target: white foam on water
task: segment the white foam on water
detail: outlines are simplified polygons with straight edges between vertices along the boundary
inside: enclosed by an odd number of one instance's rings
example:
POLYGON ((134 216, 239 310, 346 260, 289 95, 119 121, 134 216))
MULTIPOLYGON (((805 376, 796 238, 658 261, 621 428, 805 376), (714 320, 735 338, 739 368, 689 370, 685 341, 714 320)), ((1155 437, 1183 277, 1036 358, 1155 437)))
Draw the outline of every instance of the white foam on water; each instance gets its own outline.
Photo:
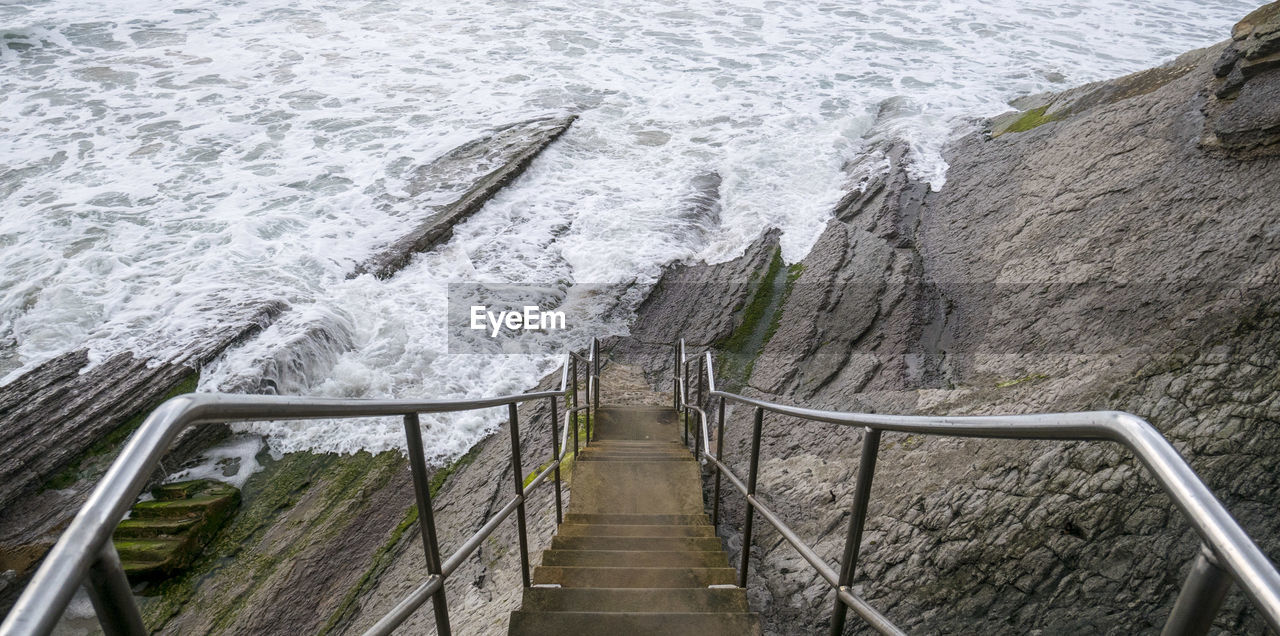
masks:
MULTIPOLYGON (((353 396, 448 397, 527 389, 555 364, 550 356, 447 355, 439 305, 448 281, 615 283, 633 291, 655 281, 665 263, 688 258, 730 259, 769 226, 782 229, 783 257, 795 262, 811 248, 846 182, 841 167, 879 139, 905 139, 915 175, 943 188, 946 168, 940 149, 979 118, 1003 112, 1012 97, 1117 76, 1225 38, 1230 25, 1260 2, 1183 0, 1126 4, 1107 0, 887 0, 869 3, 792 3, 775 0, 650 0, 608 5, 578 0, 476 4, 450 0, 428 3, 216 2, 190 7, 152 0, 0 2, 0 372, 11 379, 40 360, 77 347, 90 346, 95 359, 125 349, 163 357, 182 348, 185 335, 218 322, 231 308, 258 300, 286 300, 296 312, 206 372, 207 389, 298 343, 317 323, 341 335, 342 346, 319 346, 281 386, 286 392, 353 396), (403 196, 411 169, 498 124, 570 110, 582 116, 525 174, 458 229, 455 238, 389 281, 344 278, 355 264, 412 224, 424 201, 387 206, 384 195, 403 196), (676 212, 698 174, 721 174, 719 224, 704 240, 691 238, 690 221, 676 212)), ((379 450, 403 445, 398 422, 250 425, 270 435, 273 450, 379 450)), ((489 412, 428 422, 433 456, 457 454, 502 417, 489 412)), ((598 332, 620 333, 632 298, 598 319, 598 332)))
POLYGON ((256 458, 265 445, 263 439, 256 435, 234 435, 202 451, 191 461, 189 466, 169 475, 164 479, 164 483, 169 483, 200 479, 210 479, 230 484, 238 488, 243 488, 249 477, 263 468, 256 458))

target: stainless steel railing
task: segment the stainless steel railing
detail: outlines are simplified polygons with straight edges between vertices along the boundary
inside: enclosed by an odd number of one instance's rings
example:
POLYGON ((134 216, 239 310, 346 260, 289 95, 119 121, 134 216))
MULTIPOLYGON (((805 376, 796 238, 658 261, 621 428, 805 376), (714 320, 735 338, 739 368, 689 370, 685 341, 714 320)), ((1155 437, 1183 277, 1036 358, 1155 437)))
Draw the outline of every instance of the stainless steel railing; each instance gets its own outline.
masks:
POLYGON ((214 394, 191 394, 170 399, 152 412, 132 437, 49 553, 0 627, 2 636, 46 635, 51 632, 80 584, 85 583, 101 626, 107 634, 148 634, 111 539, 112 532, 141 492, 168 448, 182 431, 198 424, 272 420, 292 420, 403 416, 428 574, 421 584, 365 633, 371 635, 387 635, 429 599, 433 600, 438 633, 451 633, 444 582, 512 512, 516 515, 524 587, 530 586, 525 510, 526 497, 550 476, 554 479, 557 523, 562 519, 560 465, 568 453, 570 429, 575 455, 580 444, 576 414, 586 412, 586 443, 590 443, 593 408, 599 402, 599 341, 593 339, 587 357, 571 352, 565 356, 559 389, 470 400, 357 400, 214 394), (418 414, 466 411, 507 405, 515 494, 484 525, 445 560, 440 557, 418 414), (524 487, 517 404, 543 399, 549 400, 552 460, 528 485, 524 487), (579 362, 585 364, 585 403, 579 401, 579 362), (565 399, 563 435, 555 425, 559 399, 565 399))
POLYGON ((722 475, 747 499, 739 577, 739 587, 746 587, 754 516, 759 512, 837 593, 829 632, 835 636, 843 631, 847 606, 882 634, 903 634, 901 630, 852 591, 851 584, 857 562, 882 431, 957 437, 1068 441, 1111 441, 1130 450, 1186 517, 1202 542, 1163 631, 1166 636, 1207 633, 1233 583, 1237 584, 1255 606, 1273 632, 1280 633, 1280 573, 1166 439, 1151 424, 1129 413, 1110 411, 1004 416, 927 417, 883 415, 819 410, 779 404, 716 389, 712 352, 697 357, 696 394, 690 401, 690 360, 683 339, 675 345, 673 404, 683 415, 687 445, 693 415, 697 415, 693 452, 715 466, 713 520, 718 526, 722 475), (761 435, 765 411, 806 420, 865 428, 844 550, 837 570, 810 548, 784 521, 756 497, 761 435), (722 460, 726 402, 754 407, 749 470, 745 484, 722 460), (715 454, 710 453, 709 418, 700 406, 706 399, 719 399, 715 454))

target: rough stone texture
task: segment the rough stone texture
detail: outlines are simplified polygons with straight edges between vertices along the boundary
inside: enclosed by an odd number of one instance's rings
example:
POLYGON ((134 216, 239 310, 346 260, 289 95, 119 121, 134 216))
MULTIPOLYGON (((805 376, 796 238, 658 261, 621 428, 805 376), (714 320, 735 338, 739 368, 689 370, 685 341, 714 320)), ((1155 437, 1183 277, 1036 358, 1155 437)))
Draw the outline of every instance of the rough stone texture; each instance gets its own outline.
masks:
POLYGON ((229 346, 258 331, 284 309, 282 304, 271 303, 242 309, 238 316, 230 316, 219 328, 201 336, 181 357, 170 360, 151 360, 123 352, 85 370, 89 358, 86 351, 75 351, 52 359, 0 389, 0 444, 5 449, 0 455, 0 511, 11 504, 19 497, 31 493, 60 469, 85 453, 91 446, 138 413, 154 407, 164 395, 229 346))
MULTIPOLYGON (((1164 65, 1111 80, 1096 82, 1058 92, 1024 96, 1010 103, 1022 112, 1007 113, 993 118, 988 124, 988 129, 993 137, 997 137, 1011 130, 1027 111, 1042 110, 1040 119, 1045 122, 1059 120, 1100 105, 1112 103, 1151 92, 1195 69, 1205 54, 1204 49, 1187 53, 1164 65)), ((1223 44, 1213 49, 1223 48, 1223 52, 1214 67, 1215 75, 1222 69, 1222 77, 1230 72, 1239 55, 1235 48, 1223 44)))
POLYGON ((777 248, 777 232, 767 232, 747 248, 745 256, 728 262, 710 266, 669 268, 637 311, 646 319, 635 321, 628 338, 607 340, 604 344, 620 358, 647 360, 643 369, 653 384, 664 378, 669 384, 674 356, 673 345, 678 338, 684 337, 690 346, 706 346, 727 338, 734 329, 738 314, 750 299, 760 273, 767 269, 771 256, 777 248), (718 303, 715 311, 696 311, 691 301, 712 297, 718 303))
POLYGON ((1280 78, 1280 2, 1273 2, 1254 11, 1234 26, 1231 41, 1227 44, 1212 69, 1215 76, 1222 79, 1215 83, 1214 96, 1204 108, 1207 114, 1204 138, 1201 143, 1207 148, 1224 151, 1232 156, 1245 159, 1280 154, 1280 78))
MULTIPOLYGON (((761 350, 745 392, 788 403, 843 410, 937 414, 1025 413, 1108 408, 1135 412, 1164 432, 1270 556, 1280 556, 1280 433, 1277 428, 1280 228, 1280 157, 1231 157, 1200 144, 1221 46, 1182 57, 1185 70, 1139 91, 1121 90, 1029 131, 992 139, 974 134, 951 146, 947 186, 930 194, 901 174, 901 151, 890 151, 890 172, 855 184, 810 254, 784 305, 779 328, 761 350)), ((910 633, 1150 633, 1160 630, 1197 542, 1176 509, 1120 448, 1104 443, 991 442, 886 434, 882 446, 856 589, 910 633)), ((766 419, 759 488, 762 497, 831 563, 839 559, 857 464, 859 431, 771 416, 766 419)), ((771 634, 811 633, 826 629, 833 596, 793 549, 757 518, 749 596, 771 634)), ((679 288, 658 288, 645 307, 681 307, 692 315, 662 328, 649 324, 663 314, 642 312, 637 321, 652 341, 672 341, 682 325, 711 320, 736 297, 679 296, 679 288)), ((759 244, 734 264, 680 267, 669 276, 699 279, 725 271, 741 278, 718 288, 727 290, 760 268, 768 248, 759 244)), ((750 409, 730 408, 725 455, 744 476, 749 448, 750 409)), ((1264 628, 1241 595, 1233 594, 1216 627, 1235 633, 1260 633, 1264 628)), ((733 552, 741 551, 742 498, 726 490, 720 530, 733 552)), ((656 389, 669 385, 664 357, 618 347, 613 354, 644 364, 656 389)), ((867 631, 852 617, 847 632, 867 631)))
POLYGON ((421 198, 430 202, 426 207, 430 214, 408 232, 356 267, 349 277, 370 273, 379 278, 387 278, 402 268, 415 253, 423 251, 448 239, 454 226, 478 210, 499 190, 521 174, 543 149, 567 130, 577 116, 538 119, 506 125, 495 130, 492 134, 455 148, 436 160, 415 170, 409 182, 408 194, 411 199, 421 198))
POLYGON ((1244 147, 1273 144, 1280 140, 1280 72, 1270 72, 1259 77, 1243 86, 1237 99, 1224 108, 1221 117, 1213 124, 1213 132, 1224 145, 1235 147, 1244 147))

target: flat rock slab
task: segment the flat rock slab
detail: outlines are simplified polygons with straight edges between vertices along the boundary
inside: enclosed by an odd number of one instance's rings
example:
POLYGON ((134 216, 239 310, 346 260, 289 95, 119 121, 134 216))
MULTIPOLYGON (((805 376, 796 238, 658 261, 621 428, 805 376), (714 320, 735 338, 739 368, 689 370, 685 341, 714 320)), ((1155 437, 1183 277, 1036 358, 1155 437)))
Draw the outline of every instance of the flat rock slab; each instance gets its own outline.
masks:
POLYGON ((576 116, 545 118, 510 124, 497 129, 492 134, 455 148, 434 161, 415 170, 409 184, 409 196, 415 199, 421 197, 429 201, 427 216, 405 234, 392 242, 357 267, 349 277, 370 273, 379 278, 387 278, 405 265, 414 253, 426 250, 448 239, 454 226, 477 211, 499 190, 522 173, 539 153, 568 129, 576 117, 576 116))

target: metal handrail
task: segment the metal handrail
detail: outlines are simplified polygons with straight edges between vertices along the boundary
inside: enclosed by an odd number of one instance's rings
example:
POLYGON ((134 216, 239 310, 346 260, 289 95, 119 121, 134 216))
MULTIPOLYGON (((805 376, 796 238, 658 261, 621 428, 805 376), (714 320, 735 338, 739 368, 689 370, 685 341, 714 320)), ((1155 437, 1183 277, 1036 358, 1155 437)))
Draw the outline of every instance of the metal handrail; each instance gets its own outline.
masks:
MULTIPOLYGON (((560 465, 567 455, 569 424, 579 411, 586 411, 589 423, 599 396, 599 341, 593 338, 587 358, 570 351, 563 362, 560 389, 469 400, 379 400, 212 394, 190 394, 172 398, 155 409, 136 431, 42 563, 0 627, 0 636, 50 634, 81 582, 85 581, 100 623, 107 634, 147 634, 110 536, 145 486, 167 450, 182 431, 199 424, 273 420, 292 420, 403 416, 428 568, 428 578, 371 628, 366 634, 389 634, 429 598, 434 600, 438 633, 450 633, 443 583, 512 512, 517 516, 523 583, 530 586, 525 514, 525 497, 554 475, 557 523, 562 522, 560 465), (436 536, 418 414, 463 411, 508 406, 515 495, 450 557, 441 563, 436 536), (524 486, 516 404, 548 398, 551 410, 552 460, 528 485, 524 486), (587 362, 585 407, 578 400, 578 359, 587 362), (557 399, 566 399, 564 437, 557 436, 557 399)), ((575 454, 579 443, 577 425, 573 429, 575 454)))
MULTIPOLYGON (((1174 448, 1150 423, 1130 413, 1107 411, 1004 416, 973 416, 951 417, 886 415, 820 410, 784 405, 716 389, 712 353, 707 350, 699 360, 699 400, 704 369, 709 387, 706 398, 720 398, 716 454, 712 455, 707 442, 706 458, 717 468, 713 511, 717 524, 722 473, 747 499, 741 567, 739 573, 740 586, 745 588, 753 513, 759 511, 838 593, 830 633, 841 633, 847 605, 881 633, 902 634, 895 626, 854 593, 851 588, 882 431, 957 437, 1068 441, 1108 441, 1120 444, 1133 453, 1189 521, 1203 542, 1162 632, 1167 635, 1206 633, 1233 581, 1239 585, 1273 631, 1280 634, 1280 573, 1174 448), (861 427, 866 430, 840 572, 833 570, 780 519, 755 497, 762 422, 765 411, 806 420, 861 427), (721 461, 727 400, 755 408, 749 478, 745 484, 721 461)), ((709 428, 704 411, 687 402, 689 362, 683 338, 676 345, 675 388, 672 395, 678 408, 697 409, 704 439, 709 428)))

